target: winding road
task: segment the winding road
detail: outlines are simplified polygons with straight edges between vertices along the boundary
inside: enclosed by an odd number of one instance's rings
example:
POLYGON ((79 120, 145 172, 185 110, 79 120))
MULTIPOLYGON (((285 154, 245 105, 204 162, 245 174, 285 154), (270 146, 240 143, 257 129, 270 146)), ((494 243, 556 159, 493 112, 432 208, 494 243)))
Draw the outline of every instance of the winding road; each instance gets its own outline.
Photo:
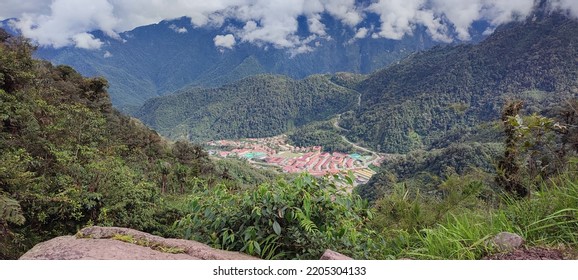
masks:
MULTIPOLYGON (((366 152, 371 154, 375 157, 378 158, 379 156, 376 152, 360 146, 348 140, 344 135, 340 135, 343 140, 344 141, 349 144, 353 146, 355 149, 366 152)), ((337 130, 342 131, 349 131, 349 130, 339 126, 339 121, 341 117, 341 114, 338 114, 336 118, 335 118, 333 122, 333 125, 337 130)))

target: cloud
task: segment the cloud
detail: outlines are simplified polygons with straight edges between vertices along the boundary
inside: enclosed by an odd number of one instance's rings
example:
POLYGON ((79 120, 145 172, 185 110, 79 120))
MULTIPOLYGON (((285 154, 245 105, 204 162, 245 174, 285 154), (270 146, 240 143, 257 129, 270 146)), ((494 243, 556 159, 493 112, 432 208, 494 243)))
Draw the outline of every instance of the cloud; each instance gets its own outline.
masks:
POLYGON ((106 51, 103 56, 105 58, 109 58, 113 56, 112 53, 111 53, 108 51, 106 51))
POLYGON ((228 34, 226 35, 218 35, 213 39, 214 41, 215 46, 218 47, 232 49, 235 45, 236 44, 236 40, 233 34, 228 34))
MULTIPOLYGON (((399 39, 412 34, 417 26, 424 26, 434 40, 448 42, 456 39, 466 41, 470 39, 470 30, 472 23, 478 20, 489 21, 492 30, 498 25, 522 18, 530 14, 536 0, 379 0, 367 1, 345 0, 219 0, 203 1, 169 0, 165 1, 153 0, 53 0, 52 2, 43 0, 3 0, 0 18, 16 17, 20 19, 15 25, 23 34, 41 45, 57 47, 72 46, 93 48, 104 45, 98 39, 89 36, 91 31, 102 30, 110 37, 119 39, 118 33, 143 25, 156 23, 162 20, 189 17, 193 27, 212 26, 220 27, 230 18, 245 24, 244 28, 230 29, 235 41, 247 42, 267 47, 284 48, 305 51, 319 43, 319 40, 328 40, 326 25, 322 19, 324 14, 329 14, 357 33, 355 37, 360 37, 364 31, 363 20, 369 14, 376 14, 380 20, 380 24, 364 37, 399 39), (297 17, 306 17, 309 30, 316 36, 314 40, 298 37, 298 24, 297 17)), ((578 18, 578 0, 550 0, 552 9, 563 10, 578 18)), ((188 28, 175 26, 173 30, 179 33, 185 33, 188 28)))
POLYGON ((562 10, 567 12, 571 15, 578 18, 578 1, 574 0, 551 0, 553 9, 562 10))
POLYGON ((92 34, 86 33, 80 33, 73 36, 72 40, 77 48, 88 49, 100 49, 100 48, 103 44, 103 42, 98 39, 95 38, 92 34))
POLYGON ((354 38, 359 39, 365 38, 368 34, 368 31, 370 31, 366 28, 362 27, 363 28, 359 28, 356 33, 354 37, 354 38))
POLYGON ((115 28, 118 21, 113 12, 114 7, 107 0, 79 0, 75 1, 57 0, 50 5, 51 14, 47 15, 38 15, 25 13, 21 15, 20 20, 14 23, 15 27, 19 29, 25 37, 31 38, 40 44, 45 46, 62 47, 71 45, 82 48, 92 49, 96 47, 100 47, 103 43, 86 32, 97 30, 101 30, 111 37, 118 38, 115 28))
POLYGON ((39 1, 41 0, 33 1, 11 0, 2 0, 2 7, 0 10, 0 20, 12 18, 16 18, 20 17, 24 12, 28 13, 39 14, 46 14, 50 12, 50 1, 39 1))
POLYGON ((171 24, 169 27, 169 28, 177 33, 181 34, 186 33, 189 31, 184 27, 178 27, 174 24, 171 24))
POLYGON ((325 30, 326 26, 321 22, 321 15, 317 14, 315 14, 307 19, 308 27, 310 32, 314 34, 316 34, 320 36, 325 36, 327 35, 325 30))
POLYGON ((447 34, 447 27, 442 23, 442 19, 440 15, 436 14, 434 10, 428 8, 428 1, 424 0, 381 0, 369 6, 367 10, 379 15, 381 22, 380 31, 377 33, 379 37, 398 40, 403 38, 406 35, 412 35, 415 28, 418 24, 424 25, 432 38, 439 41, 448 42, 452 40, 447 34))

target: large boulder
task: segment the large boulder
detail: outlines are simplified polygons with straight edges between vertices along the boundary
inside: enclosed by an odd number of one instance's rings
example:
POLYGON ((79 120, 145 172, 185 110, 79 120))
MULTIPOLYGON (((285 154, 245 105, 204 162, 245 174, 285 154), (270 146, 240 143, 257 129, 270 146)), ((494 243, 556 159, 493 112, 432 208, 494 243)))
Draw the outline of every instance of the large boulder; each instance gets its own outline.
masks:
POLYGON ((176 239, 168 239, 131 229, 114 227, 95 227, 84 228, 74 236, 61 236, 36 245, 19 259, 26 260, 141 260, 170 260, 189 259, 212 260, 255 260, 258 258, 239 253, 214 249, 206 245, 195 241, 176 239))

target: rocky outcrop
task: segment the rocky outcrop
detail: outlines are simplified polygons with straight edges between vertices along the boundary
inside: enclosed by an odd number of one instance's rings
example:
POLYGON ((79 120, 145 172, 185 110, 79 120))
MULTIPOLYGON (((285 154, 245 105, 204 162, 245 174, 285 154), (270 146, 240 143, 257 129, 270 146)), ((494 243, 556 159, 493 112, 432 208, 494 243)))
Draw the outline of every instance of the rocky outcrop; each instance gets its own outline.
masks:
POLYGON ((63 236, 38 244, 19 258, 25 260, 143 260, 183 260, 188 259, 195 260, 254 260, 258 258, 239 253, 214 249, 198 242, 178 239, 168 239, 131 229, 114 227, 88 227, 80 231, 74 236, 63 236))
POLYGON ((320 260, 353 260, 353 258, 347 256, 337 252, 327 249, 321 257, 320 260))

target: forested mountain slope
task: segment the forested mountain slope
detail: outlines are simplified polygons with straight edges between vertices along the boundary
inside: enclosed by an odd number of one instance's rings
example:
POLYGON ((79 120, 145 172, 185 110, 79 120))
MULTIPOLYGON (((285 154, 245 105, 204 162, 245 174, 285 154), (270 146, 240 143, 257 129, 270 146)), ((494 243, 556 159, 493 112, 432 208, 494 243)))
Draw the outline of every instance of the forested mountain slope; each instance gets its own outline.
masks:
POLYGON ((17 257, 36 243, 60 235, 74 234, 79 228, 88 224, 122 226, 165 234, 172 223, 179 217, 179 213, 162 197, 169 194, 189 192, 194 182, 221 182, 227 179, 201 148, 184 142, 168 143, 137 120, 120 114, 113 108, 106 90, 107 80, 100 78, 84 78, 69 66, 53 66, 48 62, 31 59, 33 49, 24 39, 11 37, 0 28, 0 259, 17 257))
MULTIPOLYGON (((400 59, 416 51, 427 49, 439 43, 432 40, 423 27, 418 27, 412 36, 405 36, 402 40, 376 39, 370 37, 354 39, 356 32, 328 14, 321 18, 326 28, 326 37, 313 36, 315 40, 309 44, 313 46, 311 52, 297 54, 290 50, 238 41, 232 49, 215 46, 214 40, 216 36, 230 33, 229 28, 242 28, 244 24, 232 21, 225 22, 222 27, 206 27, 192 28, 190 18, 163 21, 157 24, 140 27, 120 34, 123 40, 114 40, 99 32, 94 32, 95 37, 107 43, 99 50, 86 50, 70 47, 58 49, 46 48, 39 49, 38 56, 57 64, 71 65, 81 73, 88 76, 104 76, 111 83, 110 91, 113 104, 119 108, 140 106, 149 98, 165 95, 188 85, 208 87, 224 85, 249 76, 263 73, 280 74, 298 79, 314 74, 334 73, 341 71, 360 73, 369 73, 400 59), (187 32, 176 32, 177 28, 185 28, 187 32)), ((308 38, 314 34, 308 29, 306 19, 300 19, 299 38, 308 38)), ((474 40, 479 39, 483 30, 482 26, 477 30, 471 30, 474 40)), ((378 19, 366 19, 365 25, 379 25, 378 19)))
POLYGON ((474 45, 461 45, 453 47, 440 47, 413 55, 397 64, 375 73, 356 87, 362 94, 361 106, 352 113, 343 115, 341 126, 350 130, 348 137, 362 141, 367 145, 385 152, 407 152, 413 149, 430 147, 433 142, 457 131, 465 132, 483 122, 497 119, 505 99, 516 97, 527 101, 529 110, 539 111, 554 100, 578 93, 578 22, 560 14, 537 13, 522 23, 513 23, 502 27, 481 43, 474 45))
POLYGON ((257 75, 218 88, 210 89, 192 88, 177 94, 150 100, 134 115, 162 134, 173 139, 185 139, 195 141, 252 137, 267 137, 284 133, 293 128, 314 121, 324 120, 333 115, 350 110, 357 105, 358 93, 332 82, 329 76, 317 75, 301 80, 294 80, 285 76, 257 75))

